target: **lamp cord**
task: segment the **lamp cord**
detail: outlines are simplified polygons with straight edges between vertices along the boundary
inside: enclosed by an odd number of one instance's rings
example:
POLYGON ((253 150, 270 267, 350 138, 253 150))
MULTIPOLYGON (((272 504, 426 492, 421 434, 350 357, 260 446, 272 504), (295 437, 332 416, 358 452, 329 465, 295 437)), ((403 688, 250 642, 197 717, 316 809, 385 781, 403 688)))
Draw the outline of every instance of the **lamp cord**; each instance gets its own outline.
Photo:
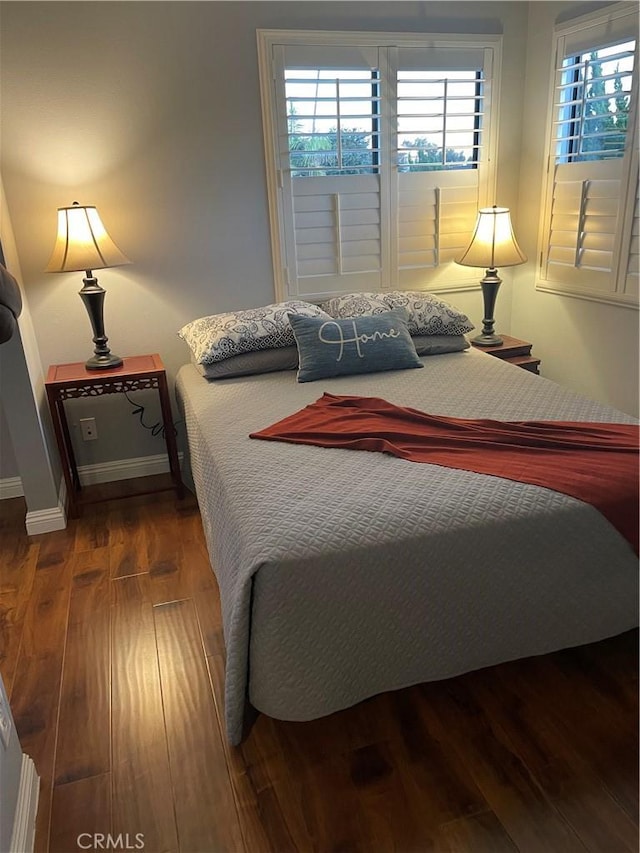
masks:
MULTIPOLYGON (((145 406, 134 401, 130 398, 128 392, 124 391, 124 394, 127 400, 133 408, 132 415, 138 417, 140 425, 146 430, 150 431, 152 436, 165 436, 165 430, 164 423, 160 421, 152 425, 146 424, 144 420, 145 406)), ((185 422, 181 419, 174 422, 174 433, 177 437, 178 431, 175 425, 185 422)))

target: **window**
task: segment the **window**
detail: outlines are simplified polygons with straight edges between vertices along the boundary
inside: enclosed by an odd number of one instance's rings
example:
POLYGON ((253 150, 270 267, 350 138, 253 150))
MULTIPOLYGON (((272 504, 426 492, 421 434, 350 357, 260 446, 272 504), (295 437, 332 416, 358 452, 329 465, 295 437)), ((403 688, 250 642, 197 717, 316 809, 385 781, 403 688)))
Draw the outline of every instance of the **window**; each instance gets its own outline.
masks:
POLYGON ((638 306, 638 215, 636 198, 638 177, 636 132, 637 88, 637 14, 616 6, 612 11, 589 16, 555 31, 556 66, 549 146, 549 175, 543 224, 539 287, 619 304, 638 306))
POLYGON ((624 153, 630 106, 634 60, 635 40, 602 48, 596 48, 587 52, 564 58, 561 70, 561 80, 558 92, 556 130, 556 163, 582 162, 622 157, 624 153))
POLYGON ((377 172, 379 159, 379 74, 375 71, 364 70, 304 69, 285 69, 284 75, 287 112, 289 160, 292 178, 355 174, 372 174, 377 172))
POLYGON ((314 298, 355 290, 466 288, 477 286, 477 279, 453 262, 468 243, 479 207, 492 201, 494 177, 490 154, 495 143, 495 122, 491 120, 491 97, 499 57, 500 37, 482 37, 482 45, 466 37, 438 40, 399 35, 273 32, 263 31, 258 35, 276 290, 278 298, 293 295, 314 298))
POLYGON ((397 97, 398 165, 399 171, 431 171, 443 169, 477 168, 480 162, 480 152, 483 74, 481 70, 443 73, 436 71, 400 71, 397 78, 398 86, 397 97))

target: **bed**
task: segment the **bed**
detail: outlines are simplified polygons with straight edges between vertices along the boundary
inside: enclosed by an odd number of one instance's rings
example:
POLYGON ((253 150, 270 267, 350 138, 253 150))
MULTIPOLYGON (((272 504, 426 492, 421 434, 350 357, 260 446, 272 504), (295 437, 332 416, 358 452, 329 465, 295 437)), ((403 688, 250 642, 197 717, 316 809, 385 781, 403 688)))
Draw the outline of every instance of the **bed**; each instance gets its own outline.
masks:
POLYGON ((226 649, 225 714, 228 740, 235 745, 243 738, 246 703, 277 719, 308 720, 338 711, 378 693, 617 635, 638 625, 638 562, 630 544, 590 505, 548 489, 476 473, 405 461, 385 454, 257 441, 248 436, 318 399, 324 393, 380 397, 399 405, 447 416, 515 420, 539 419, 635 423, 630 416, 576 395, 558 385, 475 349, 423 358, 425 368, 350 376, 299 384, 293 370, 207 382, 193 365, 182 366, 175 385, 186 422, 192 469, 211 561, 220 588, 226 649))

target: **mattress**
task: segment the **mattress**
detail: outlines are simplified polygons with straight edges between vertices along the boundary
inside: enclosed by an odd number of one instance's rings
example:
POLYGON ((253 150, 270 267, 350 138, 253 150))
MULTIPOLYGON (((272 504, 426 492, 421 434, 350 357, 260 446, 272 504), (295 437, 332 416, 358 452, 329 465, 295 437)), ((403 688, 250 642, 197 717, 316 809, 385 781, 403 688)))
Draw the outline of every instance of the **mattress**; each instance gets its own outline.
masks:
POLYGON ((299 384, 293 371, 208 382, 189 364, 180 369, 175 387, 186 421, 192 469, 212 566, 220 587, 226 652, 225 713, 228 740, 235 745, 242 739, 245 703, 277 719, 308 720, 340 710, 377 693, 612 636, 637 626, 638 564, 630 545, 592 506, 545 488, 429 464, 417 464, 383 454, 251 440, 248 435, 290 415, 327 392, 377 397, 439 415, 507 420, 544 419, 633 423, 632 417, 574 394, 550 381, 474 350, 423 358, 425 369, 394 371, 299 384))

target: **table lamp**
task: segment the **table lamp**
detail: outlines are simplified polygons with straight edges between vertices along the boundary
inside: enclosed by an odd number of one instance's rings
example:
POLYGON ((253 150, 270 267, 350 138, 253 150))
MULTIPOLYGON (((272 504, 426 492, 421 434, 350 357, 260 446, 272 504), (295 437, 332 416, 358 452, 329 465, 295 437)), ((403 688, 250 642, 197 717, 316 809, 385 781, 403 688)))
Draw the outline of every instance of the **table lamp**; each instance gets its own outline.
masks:
POLYGON ((494 333, 494 311, 498 290, 502 281, 497 274, 497 267, 517 265, 526 262, 526 257, 517 244, 512 227, 508 208, 494 206, 489 208, 483 208, 479 210, 474 232, 469 245, 461 257, 455 262, 462 265, 486 268, 486 275, 481 281, 484 305, 484 313, 482 334, 474 338, 472 342, 479 346, 495 346, 503 344, 503 340, 494 333))
POLYGON ((79 292, 88 313, 93 331, 94 355, 84 364, 88 370, 115 368, 123 364, 122 358, 111 353, 107 343, 108 339, 104 331, 103 308, 106 291, 99 285, 91 270, 118 266, 130 263, 108 235, 94 206, 81 206, 75 201, 72 206, 58 208, 58 231, 55 245, 46 271, 58 273, 73 271, 86 271, 82 288, 79 292))

